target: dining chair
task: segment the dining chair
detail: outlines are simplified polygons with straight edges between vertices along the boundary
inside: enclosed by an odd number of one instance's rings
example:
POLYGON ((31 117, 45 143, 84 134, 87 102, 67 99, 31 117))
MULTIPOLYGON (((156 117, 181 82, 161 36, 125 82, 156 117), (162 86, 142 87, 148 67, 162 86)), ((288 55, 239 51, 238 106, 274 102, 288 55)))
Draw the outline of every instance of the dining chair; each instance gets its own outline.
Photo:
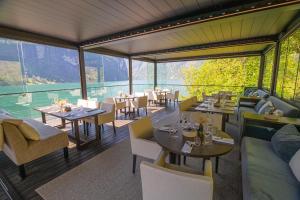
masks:
POLYGON ((107 98, 103 101, 106 103, 114 104, 115 106, 115 115, 116 119, 118 116, 118 111, 120 111, 120 114, 121 112, 124 108, 125 114, 126 116, 127 114, 127 110, 126 110, 127 108, 126 101, 117 101, 115 98, 111 97, 109 98, 107 98))
POLYGON ((136 160, 137 156, 139 156, 150 159, 155 160, 156 160, 158 156, 162 149, 154 140, 153 142, 153 128, 151 119, 148 117, 144 117, 140 119, 133 122, 128 125, 129 129, 131 146, 131 149, 133 157, 133 162, 132 173, 135 173, 136 167, 136 160))
MULTIPOLYGON (((98 125, 102 127, 103 130, 104 128, 103 124, 109 123, 111 122, 113 126, 114 134, 116 134, 115 121, 115 104, 107 103, 101 103, 100 108, 100 109, 105 110, 105 113, 99 114, 98 117, 98 125)), ((94 118, 84 118, 84 120, 87 124, 88 123, 86 128, 88 133, 88 125, 92 123, 94 123, 94 118)))
POLYGON ((130 101, 130 105, 131 109, 132 107, 135 113, 135 108, 137 111, 138 117, 139 115, 139 109, 142 108, 145 110, 147 116, 147 111, 148 97, 146 96, 140 96, 142 97, 137 97, 136 100, 130 101))
POLYGON ((175 102, 179 103, 178 102, 179 94, 179 90, 177 90, 173 93, 167 93, 167 98, 166 96, 167 100, 168 100, 172 101, 173 99, 174 105, 175 108, 175 102))
POLYGON ((212 168, 212 164, 210 160, 205 160, 204 174, 202 174, 192 169, 186 167, 182 167, 171 164, 165 162, 168 152, 162 151, 160 155, 157 160, 153 163, 145 162, 143 161, 140 166, 141 175, 142 187, 143 200, 167 200, 165 199, 180 200, 186 199, 191 200, 213 200, 213 185, 212 168))
POLYGON ((149 105, 151 101, 153 103, 157 106, 158 103, 162 103, 160 102, 164 99, 164 95, 160 94, 159 92, 155 91, 151 90, 153 91, 148 92, 148 96, 147 94, 149 103, 149 105))

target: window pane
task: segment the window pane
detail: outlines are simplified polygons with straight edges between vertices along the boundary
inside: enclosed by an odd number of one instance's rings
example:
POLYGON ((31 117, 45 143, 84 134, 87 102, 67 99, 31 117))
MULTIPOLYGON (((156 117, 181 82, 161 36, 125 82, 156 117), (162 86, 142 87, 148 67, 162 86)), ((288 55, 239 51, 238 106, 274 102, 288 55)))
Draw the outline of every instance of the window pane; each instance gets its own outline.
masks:
POLYGON ((50 104, 59 99, 67 99, 72 103, 76 102, 79 97, 81 97, 80 86, 78 54, 76 50, 62 48, 19 41, 6 39, 0 39, 0 107, 10 112, 17 117, 24 117, 35 118, 40 117, 40 113, 33 110, 34 107, 45 106, 50 104))
POLYGON ((257 85, 260 62, 260 57, 245 57, 243 58, 220 59, 201 61, 169 63, 159 64, 158 67, 158 87, 166 87, 172 89, 180 89, 182 97, 196 95, 201 98, 203 92, 210 94, 225 90, 240 93, 244 90, 244 87, 256 87, 257 85))
POLYGON ((270 90, 272 79, 273 66, 274 60, 274 48, 270 50, 265 56, 265 66, 263 76, 263 88, 267 90, 270 90))
POLYGON ((88 98, 95 99, 99 101, 103 101, 106 97, 112 97, 117 95, 121 92, 127 93, 129 92, 128 79, 128 60, 124 58, 115 57, 104 55, 87 52, 84 53, 85 59, 85 70, 86 74, 87 88, 88 98))
POLYGON ((276 86, 276 94, 280 97, 282 97, 282 92, 284 76, 285 71, 286 67, 286 59, 288 51, 288 40, 283 40, 285 41, 281 42, 280 51, 280 57, 278 73, 277 77, 276 86))
POLYGON ((143 93, 145 89, 153 89, 154 87, 154 63, 145 62, 133 60, 132 70, 133 88, 133 92, 136 93, 143 93))

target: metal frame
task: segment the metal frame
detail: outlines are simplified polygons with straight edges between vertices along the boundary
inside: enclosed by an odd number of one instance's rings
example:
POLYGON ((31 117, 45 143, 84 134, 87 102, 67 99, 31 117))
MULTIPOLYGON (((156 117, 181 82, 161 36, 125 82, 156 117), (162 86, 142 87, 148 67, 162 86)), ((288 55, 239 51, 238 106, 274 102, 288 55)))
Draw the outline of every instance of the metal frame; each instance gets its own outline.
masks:
POLYGON ((84 52, 83 48, 79 48, 78 50, 79 58, 80 75, 81 90, 81 94, 83 99, 87 99, 87 91, 86 80, 85 65, 84 56, 84 52))
POLYGON ((265 54, 262 54, 260 60, 260 68, 258 82, 258 88, 261 89, 262 89, 263 77, 265 65, 265 54))
POLYGON ((237 2, 238 5, 230 5, 224 8, 207 12, 206 10, 198 11, 189 16, 182 16, 161 21, 157 22, 153 24, 140 27, 100 37, 82 42, 80 45, 81 46, 88 49, 90 48, 94 48, 103 44, 126 39, 143 36, 154 33, 173 29, 206 22, 240 15, 260 11, 291 5, 299 3, 299 0, 263 0, 247 3, 243 3, 237 2))
POLYGON ((132 94, 133 92, 132 76, 132 57, 128 57, 129 65, 129 70, 128 68, 129 74, 129 94, 132 94))
POLYGON ((137 57, 142 56, 162 54, 178 52, 185 52, 190 51, 201 50, 219 48, 229 47, 236 46, 241 46, 255 44, 276 43, 274 42, 278 41, 278 36, 276 35, 273 35, 269 36, 264 36, 260 37, 250 38, 235 40, 219 42, 203 44, 194 45, 182 47, 167 49, 160 50, 147 52, 143 52, 132 54, 133 58, 137 57))
POLYGON ((231 58, 243 57, 256 56, 261 56, 262 54, 262 52, 260 51, 249 51, 245 52, 233 53, 220 54, 206 55, 200 56, 186 57, 182 57, 171 59, 163 59, 157 60, 158 63, 175 62, 185 61, 202 60, 214 59, 231 58))
POLYGON ((157 61, 155 61, 154 64, 154 90, 157 86, 157 61))

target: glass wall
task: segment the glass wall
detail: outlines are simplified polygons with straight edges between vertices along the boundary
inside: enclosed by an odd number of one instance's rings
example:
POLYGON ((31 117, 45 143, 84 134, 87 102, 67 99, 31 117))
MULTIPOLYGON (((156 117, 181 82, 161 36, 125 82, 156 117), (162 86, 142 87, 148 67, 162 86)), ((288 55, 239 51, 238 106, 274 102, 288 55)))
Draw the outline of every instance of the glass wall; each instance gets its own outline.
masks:
POLYGON ((133 60, 132 65, 132 76, 133 92, 136 93, 143 93, 145 89, 153 89, 154 87, 154 63, 145 62, 133 60))
POLYGON ((300 83, 299 79, 300 79, 299 75, 300 69, 299 70, 300 36, 300 28, 297 31, 281 42, 280 51, 280 60, 276 88, 276 95, 282 98, 290 101, 300 106, 300 83))
POLYGON ((158 64, 157 68, 158 78, 157 76, 158 87, 171 89, 180 91, 180 99, 195 95, 202 99, 202 92, 209 94, 215 93, 219 91, 231 91, 237 94, 241 94, 245 87, 257 87, 258 78, 260 61, 260 57, 244 57, 242 58, 214 59, 215 60, 195 61, 167 63, 162 63, 158 64))
POLYGON ((68 99, 70 103, 75 103, 79 97, 81 99, 78 55, 78 51, 68 49, 13 40, 0 38, 0 108, 6 110, 16 117, 25 118, 39 118, 41 114, 37 112, 32 108, 50 105, 58 99, 68 99))
POLYGON ((273 68, 274 60, 274 48, 271 49, 271 50, 266 53, 265 57, 264 70, 263 77, 263 81, 262 85, 263 89, 270 91, 272 79, 273 68))
POLYGON ((120 93, 128 93, 129 91, 128 63, 128 59, 98 54, 87 52, 84 53, 85 61, 85 67, 87 87, 87 94, 89 99, 95 99, 102 102, 105 98, 110 97, 116 96, 120 93))

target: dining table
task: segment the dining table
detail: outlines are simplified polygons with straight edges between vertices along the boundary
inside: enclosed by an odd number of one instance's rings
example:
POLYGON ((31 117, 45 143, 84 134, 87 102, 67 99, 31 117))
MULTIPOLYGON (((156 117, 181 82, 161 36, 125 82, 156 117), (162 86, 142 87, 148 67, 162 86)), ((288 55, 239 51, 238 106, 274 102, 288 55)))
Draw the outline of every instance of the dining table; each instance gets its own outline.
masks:
POLYGON ((216 133, 218 140, 213 140, 211 144, 200 144, 199 146, 193 145, 192 149, 190 153, 185 152, 182 150, 184 145, 187 140, 183 134, 185 130, 182 128, 177 128, 177 131, 175 135, 169 133, 164 129, 156 128, 154 131, 154 138, 157 143, 166 151, 170 152, 169 158, 171 163, 176 164, 176 158, 180 158, 180 156, 188 157, 201 158, 203 159, 203 163, 208 159, 212 158, 216 158, 215 171, 218 172, 219 161, 219 157, 228 153, 233 150, 234 144, 233 139, 230 135, 223 131, 217 129, 217 133, 216 133), (226 142, 221 142, 224 140, 226 142))
POLYGON ((33 109, 41 113, 43 123, 46 123, 46 115, 48 115, 56 117, 60 119, 61 119, 62 124, 61 128, 65 128, 66 121, 70 121, 73 125, 74 123, 74 128, 76 144, 77 149, 81 150, 86 146, 92 143, 96 143, 99 144, 101 140, 101 131, 98 125, 98 115, 105 113, 107 111, 100 109, 96 108, 92 108, 80 107, 74 105, 70 105, 71 110, 68 112, 63 111, 63 109, 58 105, 52 105, 48 106, 35 108, 33 109), (81 140, 80 136, 79 125, 79 121, 84 119, 85 118, 93 118, 95 127, 96 137, 94 140, 91 140, 86 142, 81 140))

